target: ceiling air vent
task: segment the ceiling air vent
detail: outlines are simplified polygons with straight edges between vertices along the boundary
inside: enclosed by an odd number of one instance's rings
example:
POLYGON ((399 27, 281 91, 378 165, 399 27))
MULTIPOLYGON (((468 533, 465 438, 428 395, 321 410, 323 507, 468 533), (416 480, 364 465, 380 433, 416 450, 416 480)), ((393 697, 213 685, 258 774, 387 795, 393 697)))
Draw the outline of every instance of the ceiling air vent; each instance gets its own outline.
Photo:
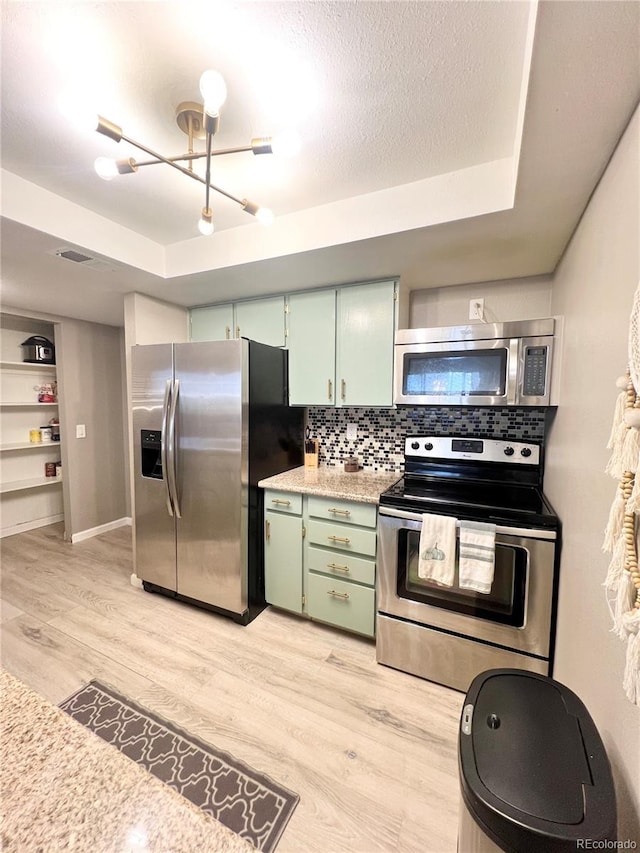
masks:
POLYGON ((92 258, 81 253, 73 250, 59 250, 55 253, 60 257, 77 263, 81 263, 93 260, 92 258))
POLYGON ((116 267, 115 263, 102 259, 89 256, 74 248, 67 246, 56 249, 49 253, 66 260, 90 269, 98 271, 116 271, 116 267))

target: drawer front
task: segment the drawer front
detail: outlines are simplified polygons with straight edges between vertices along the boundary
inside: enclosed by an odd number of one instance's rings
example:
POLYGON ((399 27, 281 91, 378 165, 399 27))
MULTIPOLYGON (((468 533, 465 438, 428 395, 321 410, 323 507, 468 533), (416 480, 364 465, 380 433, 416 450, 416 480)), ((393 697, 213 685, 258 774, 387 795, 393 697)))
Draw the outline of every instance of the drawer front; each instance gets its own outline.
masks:
POLYGON ((264 501, 264 506, 265 510, 282 512, 295 515, 301 515, 302 511, 302 495, 290 492, 267 489, 269 490, 265 490, 264 501))
POLYGON ((375 592, 373 588, 366 587, 317 574, 308 573, 308 612, 310 617, 372 637, 375 629, 375 592))
POLYGON ((346 524, 351 524, 375 528, 377 521, 377 509, 376 505, 315 496, 308 496, 308 507, 309 515, 318 518, 331 520, 346 524))
POLYGON ((344 580, 349 580, 375 587, 376 560, 356 556, 349 554, 341 554, 337 555, 334 551, 310 546, 307 553, 307 564, 310 571, 320 573, 344 580))
POLYGON ((353 527, 343 524, 327 522, 310 519, 308 523, 308 539, 310 543, 329 549, 350 552, 375 557, 377 537, 376 530, 366 530, 353 527))

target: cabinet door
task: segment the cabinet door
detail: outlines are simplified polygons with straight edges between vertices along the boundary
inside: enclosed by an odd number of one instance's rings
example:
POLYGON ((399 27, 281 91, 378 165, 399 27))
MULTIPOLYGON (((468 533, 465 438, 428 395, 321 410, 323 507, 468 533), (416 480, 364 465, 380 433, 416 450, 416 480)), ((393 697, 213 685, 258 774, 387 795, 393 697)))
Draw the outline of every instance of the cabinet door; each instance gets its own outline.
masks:
POLYGON ((289 330, 288 339, 289 361, 289 400, 291 405, 333 406, 335 401, 335 290, 327 290, 291 295, 289 299, 289 330))
POLYGON ((236 303, 235 308, 236 325, 235 332, 235 337, 243 337, 266 344, 278 347, 285 347, 285 329, 284 296, 269 298, 236 303))
POLYGON ((337 301, 338 309, 337 334, 336 406, 391 406, 393 402, 393 353, 395 326, 395 281, 386 281, 377 283, 347 287, 338 290, 337 301))
POLYGON ((195 308, 190 310, 191 330, 190 341, 213 341, 229 339, 234 337, 233 328, 233 305, 229 303, 200 308, 195 308))
POLYGON ((268 511, 265 514, 265 596, 268 603, 281 608, 298 613, 302 613, 302 518, 268 511))

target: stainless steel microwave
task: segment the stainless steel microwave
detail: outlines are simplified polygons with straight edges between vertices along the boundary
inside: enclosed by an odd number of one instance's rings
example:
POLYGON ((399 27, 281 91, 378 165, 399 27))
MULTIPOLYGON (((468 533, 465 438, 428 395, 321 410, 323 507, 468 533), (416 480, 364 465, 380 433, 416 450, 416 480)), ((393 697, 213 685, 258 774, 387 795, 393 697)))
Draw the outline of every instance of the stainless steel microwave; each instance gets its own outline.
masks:
POLYGON ((401 330, 396 333, 394 360, 394 403, 402 405, 551 406, 550 388, 554 344, 555 318, 503 323, 401 330))

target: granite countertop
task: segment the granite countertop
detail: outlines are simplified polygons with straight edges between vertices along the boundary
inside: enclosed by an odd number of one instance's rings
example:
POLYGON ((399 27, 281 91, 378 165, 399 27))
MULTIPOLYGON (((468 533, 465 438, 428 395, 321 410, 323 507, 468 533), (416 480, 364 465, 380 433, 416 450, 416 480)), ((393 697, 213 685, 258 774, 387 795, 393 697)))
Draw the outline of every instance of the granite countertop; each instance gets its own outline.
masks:
POLYGON ((160 850, 175 853, 255 853, 255 848, 189 802, 128 758, 9 674, 2 671, 0 678, 2 697, 2 840, 4 853, 35 853, 60 851, 114 853, 155 853, 160 850))
POLYGON ((299 467, 259 481, 257 485, 263 488, 275 489, 297 493, 316 495, 367 503, 378 504, 380 494, 401 477, 401 472, 378 472, 365 470, 349 473, 338 467, 322 466, 318 468, 299 467))

